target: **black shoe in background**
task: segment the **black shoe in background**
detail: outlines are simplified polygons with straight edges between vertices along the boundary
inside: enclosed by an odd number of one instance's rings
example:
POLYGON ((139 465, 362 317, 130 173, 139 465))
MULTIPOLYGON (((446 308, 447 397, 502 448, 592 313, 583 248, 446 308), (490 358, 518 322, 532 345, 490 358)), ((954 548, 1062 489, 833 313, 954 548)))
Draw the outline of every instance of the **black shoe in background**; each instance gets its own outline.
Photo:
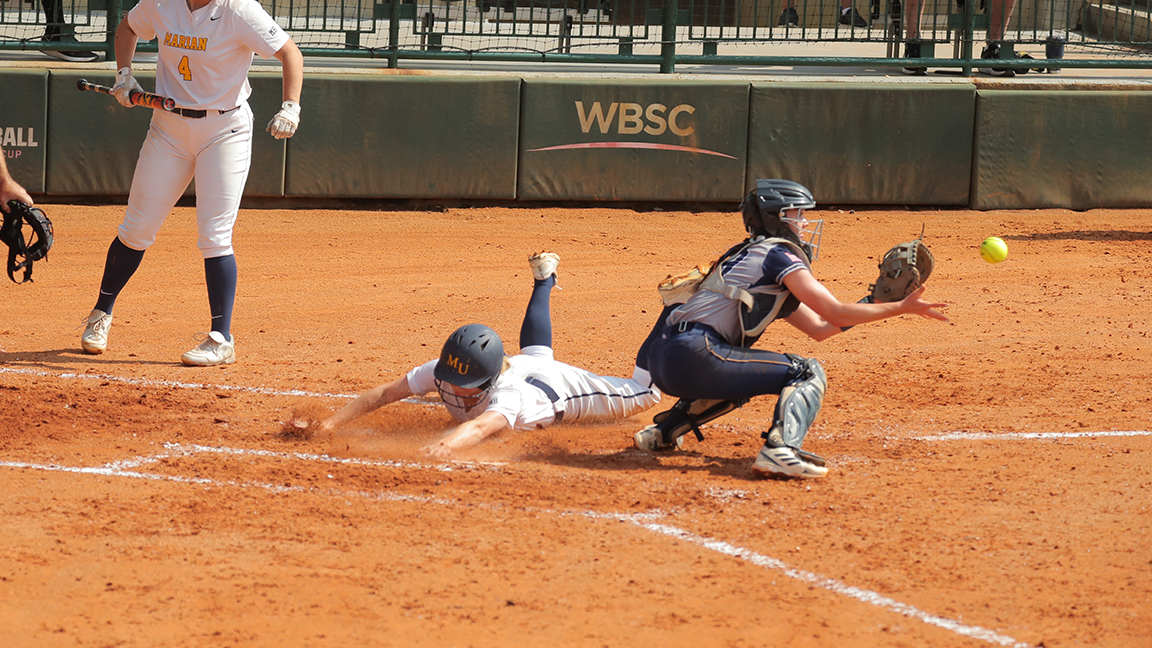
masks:
POLYGON ((869 24, 857 10, 856 10, 854 6, 849 8, 848 13, 841 10, 839 18, 839 23, 843 25, 850 25, 861 28, 869 26, 869 24))
MULTIPOLYGON (((918 40, 908 40, 906 43, 905 54, 904 58, 921 58, 921 42, 918 40)), ((927 68, 923 67, 903 67, 902 70, 905 74, 917 76, 926 76, 927 72, 927 68)))
MULTIPOLYGON (((996 42, 991 42, 982 50, 981 60, 993 60, 1001 58, 1000 43, 996 42)), ((979 71, 988 75, 1004 77, 1015 77, 1015 72, 1011 69, 1005 68, 983 67, 979 67, 979 71)))

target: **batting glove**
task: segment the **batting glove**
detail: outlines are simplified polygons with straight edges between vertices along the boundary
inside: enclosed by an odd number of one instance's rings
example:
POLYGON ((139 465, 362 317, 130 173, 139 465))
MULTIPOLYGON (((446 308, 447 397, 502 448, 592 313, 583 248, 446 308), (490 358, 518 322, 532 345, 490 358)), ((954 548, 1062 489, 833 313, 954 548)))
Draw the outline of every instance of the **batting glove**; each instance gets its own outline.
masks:
POLYGON ((112 93, 120 104, 125 107, 134 107, 129 94, 133 92, 142 92, 143 90, 135 78, 131 75, 131 68, 125 67, 118 70, 116 76, 116 80, 112 88, 112 93))
POLYGON ((291 137, 295 132, 299 124, 300 118, 301 106, 295 101, 288 100, 283 102, 280 110, 267 125, 266 130, 268 132, 277 139, 283 139, 291 137))

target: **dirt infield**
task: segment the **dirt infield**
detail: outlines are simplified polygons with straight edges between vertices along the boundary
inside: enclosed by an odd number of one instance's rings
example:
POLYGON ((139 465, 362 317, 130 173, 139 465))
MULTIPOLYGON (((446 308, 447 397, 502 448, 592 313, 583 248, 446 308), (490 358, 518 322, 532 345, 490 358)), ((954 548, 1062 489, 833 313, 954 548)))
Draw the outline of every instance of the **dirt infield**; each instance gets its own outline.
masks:
POLYGON ((234 325, 239 363, 212 370, 182 367, 178 357, 208 325, 207 304, 191 209, 177 209, 117 305, 107 353, 88 357, 79 350, 79 321, 90 311, 121 208, 46 205, 58 231, 56 245, 29 285, 0 288, 0 522, 0 623, 8 646, 1039 646, 1152 646, 1152 339, 1152 213, 1146 211, 924 212, 827 211, 818 274, 843 301, 863 296, 883 250, 926 229, 938 265, 928 295, 949 302, 949 324, 909 317, 863 326, 819 344, 780 324, 770 328, 760 345, 822 359, 831 387, 806 447, 829 459, 829 477, 809 482, 755 481, 747 471, 774 403, 766 398, 705 427, 706 440, 674 455, 647 455, 631 448, 631 434, 649 420, 504 434, 450 463, 427 462, 414 451, 450 425, 446 413, 425 404, 398 403, 358 422, 336 441, 291 442, 276 435, 294 407, 337 409, 351 396, 436 355, 449 330, 476 320, 492 325, 512 348, 531 284, 525 258, 541 248, 561 253, 560 286, 552 298, 557 358, 603 373, 629 376, 635 351, 658 309, 654 285, 667 274, 713 257, 742 235, 735 214, 491 208, 428 213, 244 210, 236 232, 240 282, 234 325), (1011 256, 998 266, 981 261, 976 246, 989 234, 1006 239, 1011 256))

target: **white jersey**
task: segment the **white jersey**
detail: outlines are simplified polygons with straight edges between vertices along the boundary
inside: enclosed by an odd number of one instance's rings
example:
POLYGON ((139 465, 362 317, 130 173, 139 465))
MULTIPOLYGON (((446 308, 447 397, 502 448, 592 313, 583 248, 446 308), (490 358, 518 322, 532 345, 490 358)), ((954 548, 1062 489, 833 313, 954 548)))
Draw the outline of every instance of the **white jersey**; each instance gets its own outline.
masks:
POLYGON ((213 0, 197 11, 191 13, 185 0, 143 0, 127 14, 128 24, 142 41, 156 39, 158 44, 157 93, 174 99, 179 108, 231 110, 247 100, 252 93, 247 77, 255 53, 264 58, 273 57, 290 39, 256 0, 213 0))
MULTIPOLYGON (((468 410, 444 402, 451 415, 460 422, 473 419, 487 411, 497 412, 506 418, 510 427, 523 430, 539 429, 563 421, 605 421, 618 420, 647 410, 660 402, 661 394, 655 386, 646 386, 632 379, 602 376, 555 360, 551 348, 542 345, 523 348, 520 354, 508 358, 509 368, 502 373, 484 399, 468 410)), ((415 395, 437 392, 434 375, 437 361, 433 360, 411 370, 407 375, 409 388, 415 395)))

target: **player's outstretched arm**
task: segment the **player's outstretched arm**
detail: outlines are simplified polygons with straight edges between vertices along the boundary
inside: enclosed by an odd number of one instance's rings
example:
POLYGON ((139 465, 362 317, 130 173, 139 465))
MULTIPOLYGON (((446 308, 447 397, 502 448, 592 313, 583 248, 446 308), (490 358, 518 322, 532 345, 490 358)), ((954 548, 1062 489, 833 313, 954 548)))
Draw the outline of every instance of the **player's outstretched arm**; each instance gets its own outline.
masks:
POLYGON ((504 415, 497 412, 487 411, 477 417, 458 426, 449 432, 437 442, 421 448, 421 452, 433 458, 444 459, 448 458, 454 451, 473 447, 485 439, 509 427, 508 419, 504 415))
POLYGON ((329 434, 340 426, 349 422, 356 418, 393 402, 413 396, 406 376, 395 381, 375 387, 360 395, 339 411, 320 423, 317 431, 322 433, 329 434))
POLYGON ((948 306, 942 302, 928 302, 922 299, 923 287, 915 291, 902 301, 885 303, 842 303, 807 270, 799 270, 784 277, 784 285, 807 307, 808 313, 802 308, 788 318, 789 322, 815 339, 827 339, 844 328, 906 314, 914 314, 947 322, 947 317, 937 310, 948 306), (819 320, 812 320, 813 315, 819 320))

